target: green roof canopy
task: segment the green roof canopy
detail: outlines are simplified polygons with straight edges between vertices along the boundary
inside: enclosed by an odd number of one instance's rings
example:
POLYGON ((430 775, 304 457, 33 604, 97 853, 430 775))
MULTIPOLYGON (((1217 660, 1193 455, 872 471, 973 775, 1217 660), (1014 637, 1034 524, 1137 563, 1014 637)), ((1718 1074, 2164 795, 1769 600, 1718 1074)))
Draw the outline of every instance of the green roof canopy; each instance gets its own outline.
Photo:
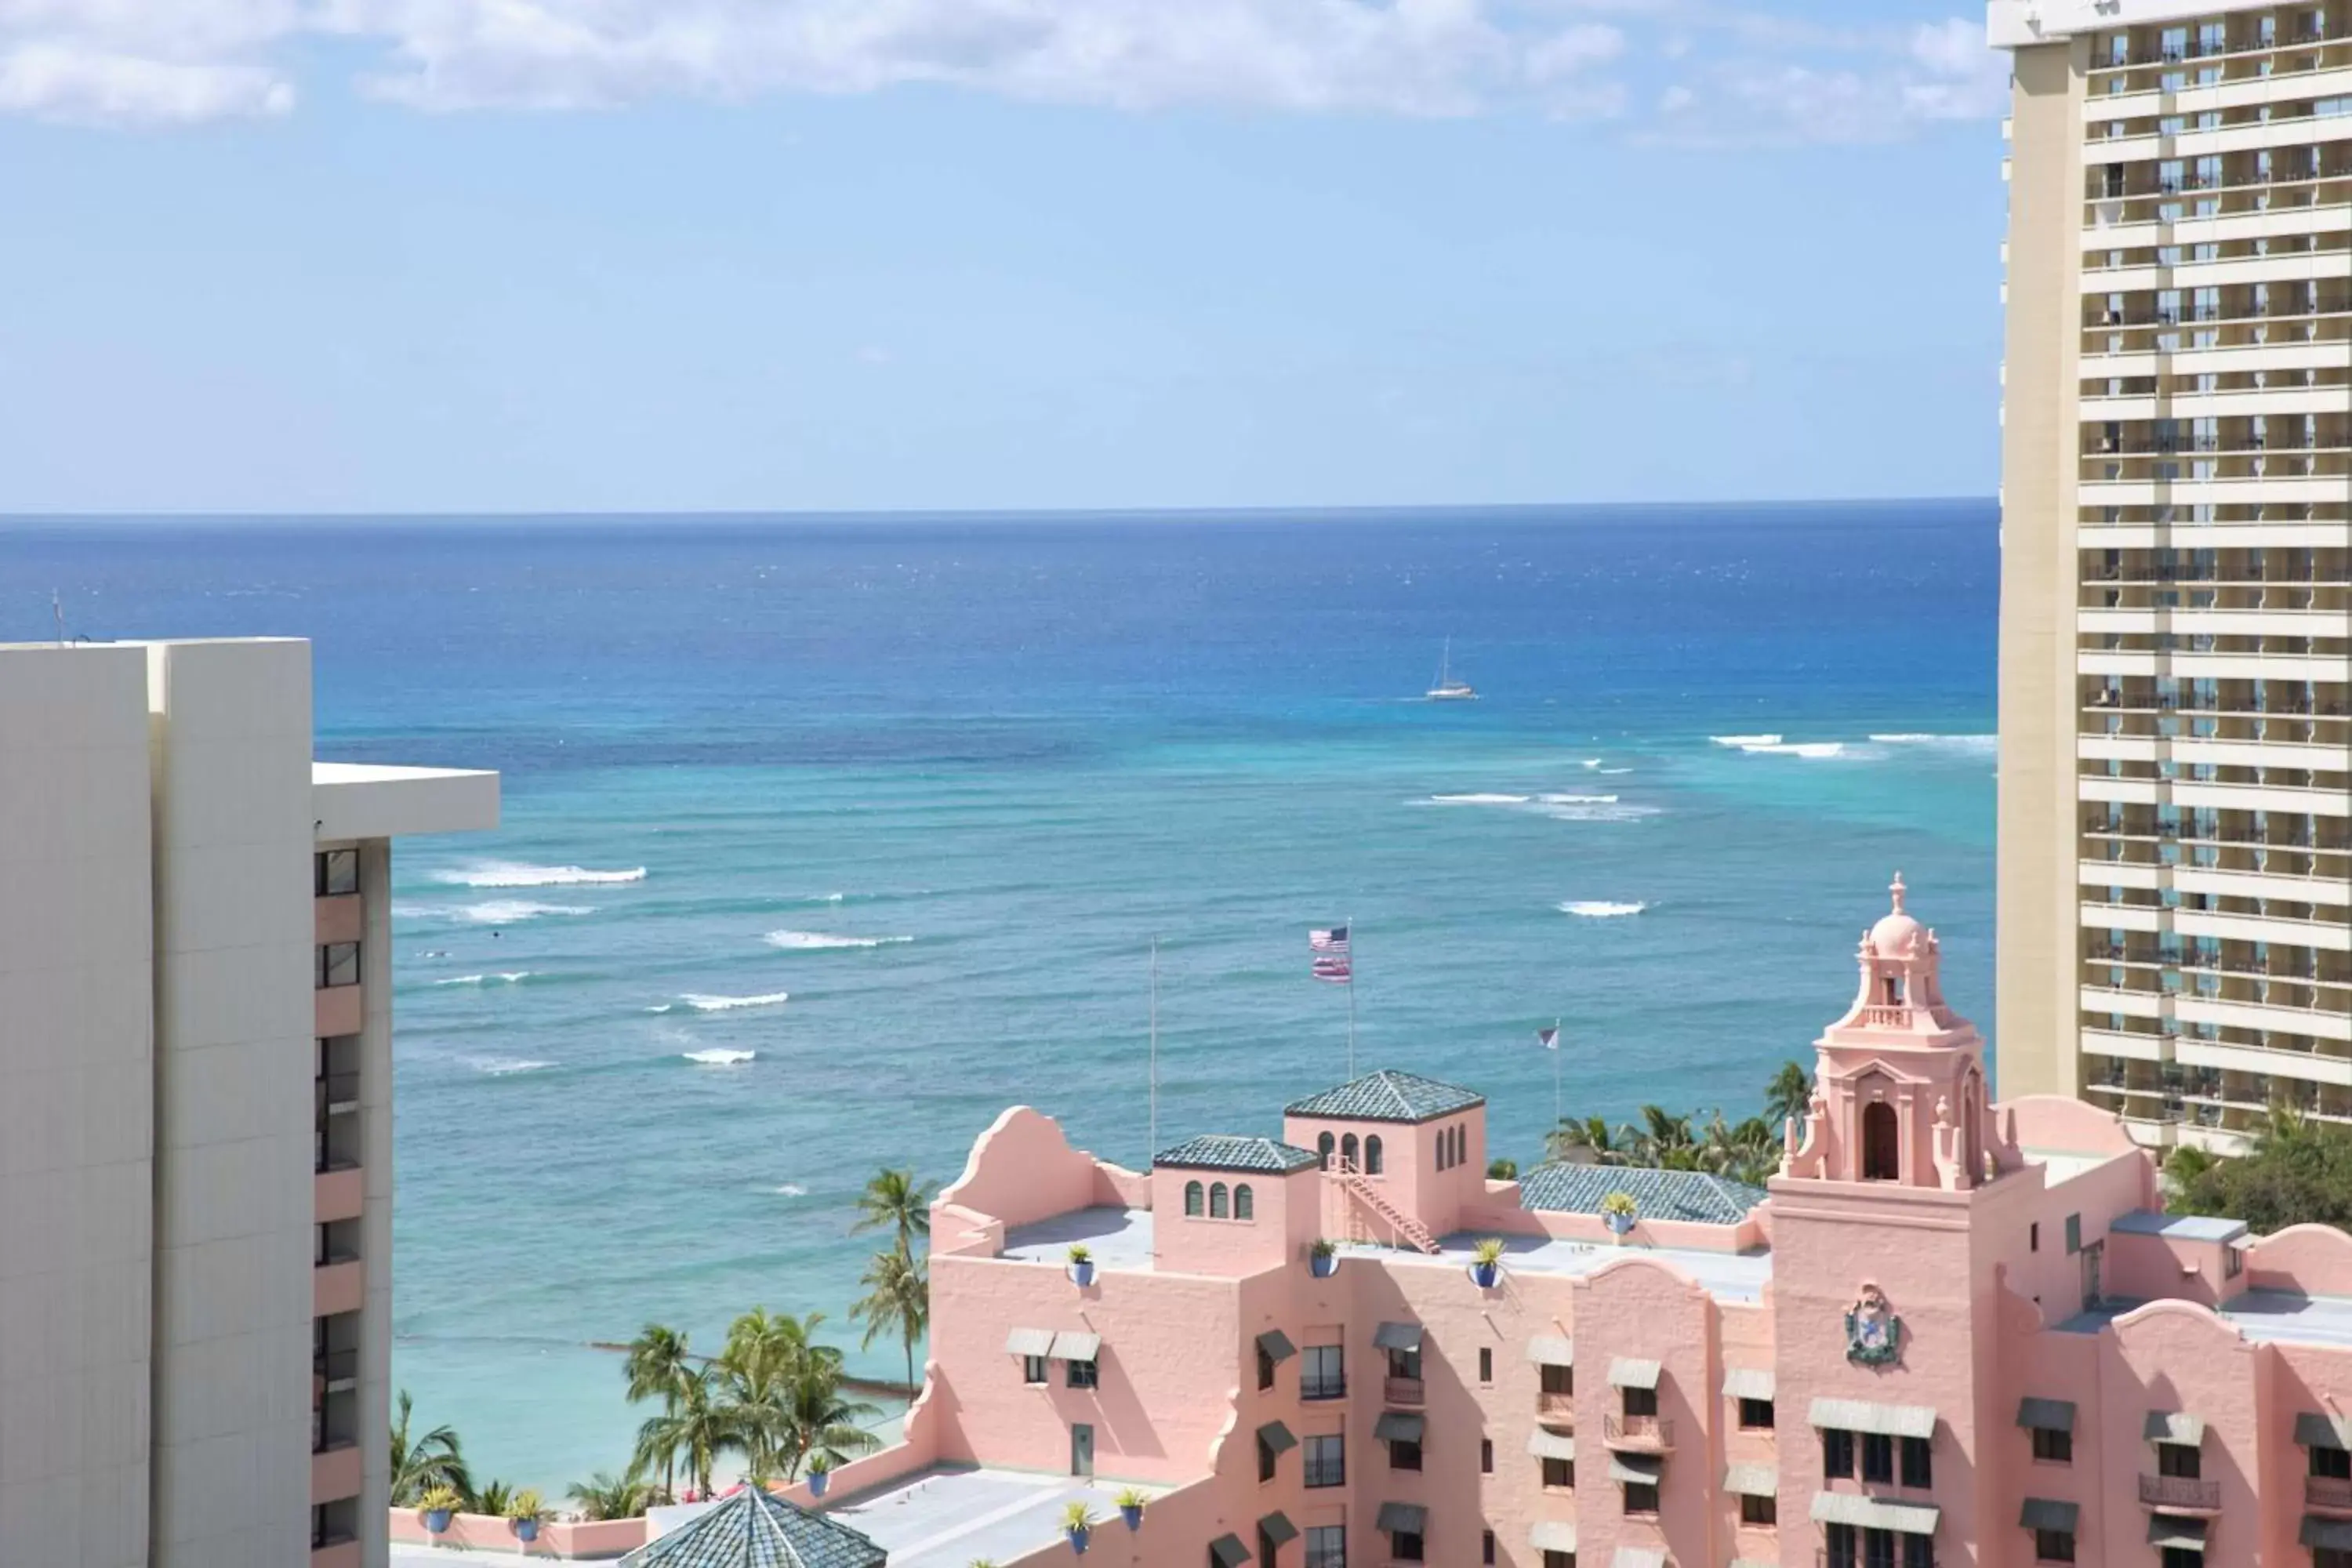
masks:
POLYGON ((1412 1123, 1427 1121, 1485 1104, 1484 1097, 1468 1089, 1401 1071, 1379 1070, 1286 1106, 1286 1116, 1412 1123))

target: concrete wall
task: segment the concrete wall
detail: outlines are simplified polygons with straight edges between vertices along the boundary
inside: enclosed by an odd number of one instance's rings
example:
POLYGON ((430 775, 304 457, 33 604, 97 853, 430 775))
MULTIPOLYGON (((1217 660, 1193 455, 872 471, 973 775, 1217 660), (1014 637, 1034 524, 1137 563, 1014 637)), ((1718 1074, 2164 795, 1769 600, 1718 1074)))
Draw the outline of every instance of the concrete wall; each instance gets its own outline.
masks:
POLYGON ((156 1126, 152 1563, 154 1568, 274 1568, 309 1561, 312 1192, 313 912, 311 880, 310 683, 308 644, 288 641, 157 643, 147 646, 153 782, 156 1126))
MULTIPOLYGON (((362 1485, 356 1518, 366 1521, 390 1505, 388 1437, 392 1395, 390 1364, 393 1300, 394 1124, 391 845, 377 838, 359 844, 362 910, 362 970, 364 1001, 360 1055, 361 1158, 364 1188, 361 1248, 365 1284, 358 1358, 357 1419, 363 1459, 362 1485)), ((386 1568, 389 1545, 362 1531, 362 1568, 386 1568)))
POLYGON ((136 647, 0 649, 0 1061, 6 1068, 0 1105, 0 1559, 50 1568, 136 1568, 147 1560, 152 1084, 149 1004, 152 970, 145 654, 136 647))

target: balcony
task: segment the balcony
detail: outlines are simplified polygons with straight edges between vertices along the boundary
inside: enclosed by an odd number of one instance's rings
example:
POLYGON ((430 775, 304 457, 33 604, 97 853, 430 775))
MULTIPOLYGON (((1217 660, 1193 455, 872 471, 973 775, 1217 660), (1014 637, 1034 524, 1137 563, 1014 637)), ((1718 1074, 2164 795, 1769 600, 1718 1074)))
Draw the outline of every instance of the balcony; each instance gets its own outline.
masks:
POLYGON ((1671 1419, 1652 1415, 1611 1415, 1604 1417, 1603 1443, 1610 1448, 1631 1452, 1663 1453, 1673 1447, 1673 1424, 1671 1419))
POLYGON ((1538 1394, 1536 1408, 1538 1422, 1547 1426, 1572 1430, 1574 1424, 1574 1396, 1571 1393, 1545 1391, 1538 1394))
POLYGON ((364 987, 359 984, 346 984, 318 989, 314 994, 314 1035, 324 1038, 360 1034, 364 1021, 364 987))
POLYGON ((1392 1405, 1419 1406, 1424 1405, 1425 1395, 1424 1384, 1422 1379, 1393 1376, 1389 1376, 1384 1379, 1383 1394, 1384 1402, 1392 1405))
POLYGON ((2142 1473, 2138 1479, 2139 1500, 2143 1506, 2161 1511, 2201 1515, 2217 1514, 2221 1507, 2221 1486, 2218 1480, 2142 1473))
POLYGON ((347 1439, 334 1440, 312 1454, 310 1501, 315 1505, 359 1496, 362 1489, 363 1453, 357 1444, 347 1439))
POLYGON ((365 1197, 365 1173, 356 1164, 345 1161, 314 1173, 314 1222, 321 1224, 359 1218, 363 1212, 365 1197))
POLYGON ((318 1262, 314 1267, 313 1317, 325 1317, 358 1310, 364 1304, 365 1289, 364 1265, 357 1258, 338 1258, 318 1262))
POLYGON ((314 1542, 309 1560, 309 1568, 361 1568, 363 1561, 360 1545, 356 1539, 347 1534, 331 1538, 323 1538, 314 1542))
POLYGON ((2308 1475, 2305 1482, 2305 1508, 2315 1511, 2352 1514, 2352 1479, 2308 1475))
POLYGON ((1308 1378, 1302 1377, 1299 1396, 1302 1401, 1315 1402, 1341 1400, 1347 1396, 1347 1388, 1344 1377, 1308 1378))
POLYGON ((361 894, 321 895, 314 900, 314 941, 317 945, 358 942, 362 939, 363 925, 362 903, 361 894))

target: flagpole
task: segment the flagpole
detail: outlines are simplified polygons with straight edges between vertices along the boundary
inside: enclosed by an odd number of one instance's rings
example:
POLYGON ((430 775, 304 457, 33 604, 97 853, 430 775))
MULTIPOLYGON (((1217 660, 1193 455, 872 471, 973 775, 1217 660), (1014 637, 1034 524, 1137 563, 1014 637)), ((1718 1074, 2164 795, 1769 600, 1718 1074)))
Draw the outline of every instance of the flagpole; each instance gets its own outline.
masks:
POLYGON ((1357 957, 1355 923, 1351 915, 1347 923, 1349 973, 1347 987, 1349 1012, 1348 1037, 1348 1080, 1352 1082, 1356 1077, 1356 983, 1355 978, 1357 957))
POLYGON ((1157 1108, 1159 1087, 1157 1072, 1157 956, 1158 940, 1155 935, 1150 942, 1150 1097, 1148 1160, 1156 1156, 1158 1148, 1157 1123, 1157 1108))

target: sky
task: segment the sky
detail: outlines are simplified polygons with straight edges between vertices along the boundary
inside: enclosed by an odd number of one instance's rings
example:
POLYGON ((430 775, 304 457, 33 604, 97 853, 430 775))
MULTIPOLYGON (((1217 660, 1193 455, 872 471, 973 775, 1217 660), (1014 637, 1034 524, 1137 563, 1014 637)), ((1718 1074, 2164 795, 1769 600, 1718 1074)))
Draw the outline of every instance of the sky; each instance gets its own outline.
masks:
POLYGON ((0 513, 880 510, 1337 506, 1990 495, 1996 481, 2005 58, 1983 47, 1982 15, 1937 0, 0 0, 0 513))

